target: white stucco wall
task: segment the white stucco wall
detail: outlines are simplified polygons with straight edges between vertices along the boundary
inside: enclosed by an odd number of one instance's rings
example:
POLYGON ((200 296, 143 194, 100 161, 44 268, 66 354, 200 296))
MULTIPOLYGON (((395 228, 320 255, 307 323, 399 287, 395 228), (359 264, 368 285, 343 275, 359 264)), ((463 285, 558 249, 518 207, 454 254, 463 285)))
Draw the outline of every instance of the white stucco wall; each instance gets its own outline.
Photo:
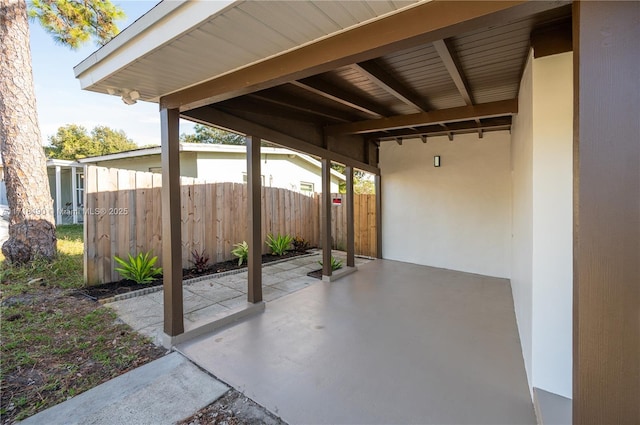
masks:
POLYGON ((513 216, 512 289, 520 336, 530 387, 536 387, 570 398, 572 394, 572 161, 572 53, 566 53, 528 61, 524 74, 519 95, 519 112, 512 127, 513 216))
POLYGON ((533 85, 532 56, 530 56, 521 81, 518 100, 518 114, 513 117, 512 128, 511 162, 512 172, 512 195, 513 199, 512 214, 513 227, 512 232, 511 283, 515 310, 529 386, 532 387, 532 327, 533 287, 532 273, 533 263, 533 85))
POLYGON ((570 398, 572 394, 572 335, 573 257, 572 253, 573 235, 573 200, 572 196, 573 174, 573 101, 572 52, 533 60, 533 115, 534 119, 533 138, 533 262, 532 266, 533 278, 533 386, 570 398))
POLYGON ((452 143, 445 137, 429 138, 427 145, 418 139, 405 140, 401 146, 394 142, 384 142, 380 149, 380 162, 383 206, 382 217, 383 258, 499 277, 509 277, 511 227, 510 132, 485 133, 483 140, 475 134, 457 135, 452 143), (441 156, 442 167, 435 168, 432 160, 435 155, 441 156))

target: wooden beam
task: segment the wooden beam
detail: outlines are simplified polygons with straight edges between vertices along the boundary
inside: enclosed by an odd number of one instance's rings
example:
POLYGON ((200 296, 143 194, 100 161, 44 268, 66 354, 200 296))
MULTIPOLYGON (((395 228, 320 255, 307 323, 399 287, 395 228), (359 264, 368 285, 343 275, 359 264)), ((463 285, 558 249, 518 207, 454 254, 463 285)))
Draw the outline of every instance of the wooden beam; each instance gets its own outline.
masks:
POLYGON ((331 125, 326 128, 327 134, 362 134, 399 129, 408 127, 423 126, 431 124, 442 124, 460 121, 498 117, 517 114, 518 104, 517 99, 511 99, 512 100, 499 101, 469 106, 438 110, 413 114, 396 116, 374 120, 361 121, 352 123, 331 125))
POLYGON ((435 40, 433 45, 462 97, 466 105, 473 105, 474 102, 465 77, 462 71, 459 63, 453 55, 452 50, 445 40, 435 40))
POLYGON ((640 424, 640 207, 640 128, 638 124, 640 67, 640 2, 602 2, 578 1, 573 4, 574 114, 574 210, 573 387, 573 424, 640 424))
POLYGON ((175 109, 160 109, 161 123, 161 148, 162 182, 161 196, 162 210, 163 296, 164 306, 164 333, 169 336, 175 336, 184 333, 183 314, 182 268, 181 213, 180 165, 179 144, 179 111, 175 109))
POLYGON ((538 28, 531 33, 531 45, 533 48, 534 58, 538 58, 566 52, 573 50, 572 33, 572 27, 571 18, 561 22, 557 22, 552 25, 538 28))
POLYGON ((273 92, 277 89, 273 89, 267 92, 263 92, 247 95, 248 97, 253 98, 294 110, 316 115, 336 122, 350 122, 357 116, 333 109, 323 105, 319 105, 289 94, 273 92))
POLYGON ((355 267, 355 236, 354 213, 354 172, 353 167, 347 166, 345 169, 346 185, 346 201, 347 241, 346 245, 347 257, 347 267, 355 267))
POLYGON ((291 84, 298 87, 325 98, 367 114, 373 117, 378 118, 390 115, 390 111, 383 107, 367 100, 353 93, 348 92, 337 87, 318 78, 309 78, 298 81, 292 81, 291 84))
POLYGON ((331 227, 331 201, 331 160, 327 158, 322 158, 321 162, 322 166, 322 191, 321 214, 321 241, 323 254, 322 255, 323 260, 322 271, 323 276, 332 276, 331 259, 332 254, 331 250, 332 246, 331 227))
POLYGON ((431 109, 427 102, 401 83, 381 67, 375 61, 369 61, 355 64, 351 67, 368 78, 372 82, 384 90, 404 103, 419 111, 423 112, 431 109))
POLYGON ((248 220, 248 241, 249 249, 247 261, 248 269, 248 285, 247 300, 251 303, 256 303, 262 301, 262 253, 261 218, 261 192, 262 188, 261 179, 260 153, 261 139, 254 136, 246 136, 247 164, 247 190, 248 196, 247 200, 248 220))
POLYGON ((163 108, 178 108, 185 111, 325 72, 344 66, 373 59, 390 53, 499 23, 509 22, 568 3, 550 0, 540 1, 478 1, 452 2, 444 0, 419 3, 401 11, 305 45, 224 75, 214 77, 209 80, 161 98, 160 103, 163 108))
POLYGON ((449 133, 458 134, 465 134, 479 131, 493 131, 506 130, 510 129, 512 121, 512 116, 499 117, 482 120, 479 125, 474 121, 465 121, 449 123, 446 129, 438 125, 421 126, 412 128, 393 130, 382 133, 371 133, 372 138, 383 141, 390 140, 395 140, 399 137, 424 136, 449 135, 449 133))
POLYGON ((309 143, 303 140, 288 135, 279 131, 271 129, 265 126, 248 121, 212 107, 208 107, 190 111, 182 116, 187 119, 205 124, 224 127, 245 134, 251 134, 261 138, 281 145, 285 147, 320 157, 326 157, 345 165, 351 165, 355 167, 374 174, 379 173, 379 168, 353 159, 349 157, 309 143))
POLYGON ((376 174, 374 177, 374 183, 376 199, 376 258, 382 259, 382 202, 381 179, 381 174, 376 174))

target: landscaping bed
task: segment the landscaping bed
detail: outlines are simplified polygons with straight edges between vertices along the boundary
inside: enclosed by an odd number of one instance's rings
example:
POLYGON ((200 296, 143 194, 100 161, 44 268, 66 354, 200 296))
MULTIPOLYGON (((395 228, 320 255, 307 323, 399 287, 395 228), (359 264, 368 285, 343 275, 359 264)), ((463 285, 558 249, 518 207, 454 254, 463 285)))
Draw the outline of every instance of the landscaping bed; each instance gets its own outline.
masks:
MULTIPOLYGON (((125 279, 116 282, 112 282, 99 285, 83 287, 76 290, 73 295, 79 297, 84 297, 88 299, 96 301, 114 297, 114 296, 146 288, 152 288, 163 284, 162 276, 146 284, 138 284, 133 281, 125 279)), ((201 270, 192 269, 183 269, 183 279, 189 279, 243 269, 247 267, 246 262, 242 265, 238 265, 238 260, 230 260, 228 261, 212 264, 201 270)), ((309 254, 305 251, 301 252, 297 251, 287 251, 284 255, 278 255, 266 254, 262 255, 262 264, 267 264, 273 262, 309 254)))

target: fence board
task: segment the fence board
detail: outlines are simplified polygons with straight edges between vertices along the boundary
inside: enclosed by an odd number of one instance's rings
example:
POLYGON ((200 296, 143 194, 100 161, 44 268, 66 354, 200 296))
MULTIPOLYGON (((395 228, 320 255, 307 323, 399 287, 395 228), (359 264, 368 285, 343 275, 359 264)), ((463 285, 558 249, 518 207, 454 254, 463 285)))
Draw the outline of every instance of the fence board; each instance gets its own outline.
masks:
MULTIPOLYGON (((147 173, 88 166, 85 174, 86 180, 85 203, 86 207, 85 230, 85 282, 90 285, 119 280, 113 260, 114 255, 125 258, 130 254, 151 251, 159 257, 158 264, 162 265, 162 239, 161 174, 147 173)), ((214 183, 192 178, 181 178, 181 218, 183 267, 191 267, 191 252, 195 249, 208 252, 211 263, 234 259, 230 251, 234 244, 246 240, 248 229, 247 184, 214 183)), ((269 252, 264 241, 269 233, 304 237, 313 246, 320 246, 320 195, 293 192, 286 189, 263 187, 261 192, 263 253, 269 252)), ((358 195, 354 198, 356 239, 356 254, 375 256, 375 198, 371 195, 358 195)), ((343 206, 332 206, 334 248, 346 246, 346 219, 343 206)))

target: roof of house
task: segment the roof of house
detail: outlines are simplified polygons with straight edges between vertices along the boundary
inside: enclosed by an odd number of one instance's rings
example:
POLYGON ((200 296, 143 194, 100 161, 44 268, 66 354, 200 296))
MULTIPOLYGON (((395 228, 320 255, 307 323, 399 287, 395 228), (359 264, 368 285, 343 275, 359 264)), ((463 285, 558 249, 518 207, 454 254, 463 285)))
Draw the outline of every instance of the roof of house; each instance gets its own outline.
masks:
MULTIPOLYGON (((161 146, 150 147, 137 149, 104 155, 78 159, 76 163, 83 164, 91 164, 106 161, 118 160, 132 158, 161 154, 161 146)), ((224 153, 234 153, 243 155, 246 154, 246 147, 241 145, 209 144, 188 143, 180 143, 180 152, 224 153)), ((310 156, 296 151, 282 148, 266 147, 261 147, 261 154, 281 155, 289 157, 294 156, 318 168, 321 168, 321 162, 310 156)), ((332 169, 331 171, 332 175, 340 180, 345 181, 346 177, 342 174, 332 169)), ((59 162, 52 165, 71 165, 74 161, 50 160, 59 162), (62 164, 64 162, 69 164, 62 164)))

